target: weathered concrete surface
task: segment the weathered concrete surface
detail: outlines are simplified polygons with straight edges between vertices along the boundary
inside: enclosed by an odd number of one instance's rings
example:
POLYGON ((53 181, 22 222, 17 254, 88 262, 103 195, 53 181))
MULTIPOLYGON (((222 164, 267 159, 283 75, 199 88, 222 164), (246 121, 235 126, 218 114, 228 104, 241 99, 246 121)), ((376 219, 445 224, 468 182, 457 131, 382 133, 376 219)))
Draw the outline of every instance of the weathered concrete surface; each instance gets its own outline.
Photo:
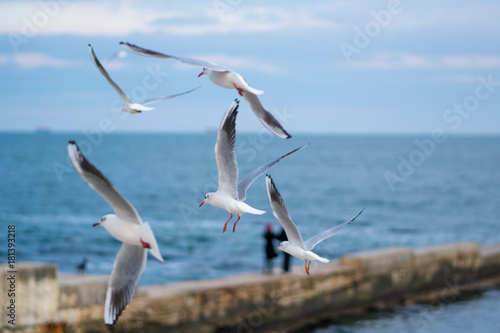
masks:
POLYGON ((0 265, 1 295, 2 304, 1 308, 1 321, 2 327, 13 327, 14 325, 8 323, 13 317, 7 316, 11 311, 6 308, 12 304, 11 300, 14 300, 15 310, 15 325, 16 327, 32 325, 38 325, 47 323, 49 319, 54 317, 58 310, 58 302, 59 288, 57 280, 57 266, 54 264, 49 264, 30 262, 15 265, 14 269, 10 269, 7 265, 0 265))
MULTIPOLYGON (((172 284, 143 287, 124 312, 114 329, 115 332, 224 332, 268 332, 292 328, 345 312, 358 311, 382 304, 405 304, 421 300, 436 300, 447 303, 456 298, 462 289, 483 288, 500 282, 500 244, 481 246, 475 243, 459 243, 421 249, 393 248, 350 254, 328 264, 312 263, 310 277, 305 274, 303 266, 293 268, 291 273, 284 275, 277 271, 272 275, 250 273, 215 280, 191 281, 172 284)), ((40 314, 36 316, 29 315, 30 320, 34 320, 33 326, 17 327, 23 332, 42 332, 50 326, 51 330, 65 332, 107 332, 103 319, 103 300, 107 286, 107 277, 95 276, 78 277, 61 275, 56 293, 57 312, 47 310, 43 321, 40 314)), ((39 304, 48 296, 38 293, 32 302, 39 304)))

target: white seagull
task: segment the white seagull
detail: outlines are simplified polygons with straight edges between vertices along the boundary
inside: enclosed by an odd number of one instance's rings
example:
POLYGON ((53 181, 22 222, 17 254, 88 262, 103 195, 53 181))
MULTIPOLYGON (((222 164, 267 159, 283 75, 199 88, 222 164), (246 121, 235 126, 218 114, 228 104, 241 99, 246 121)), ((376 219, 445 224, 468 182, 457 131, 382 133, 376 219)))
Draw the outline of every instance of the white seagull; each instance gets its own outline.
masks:
POLYGON ((226 231, 228 222, 232 219, 233 214, 237 214, 238 218, 234 224, 233 233, 242 214, 249 213, 256 215, 260 215, 266 212, 252 207, 243 202, 246 198, 246 191, 254 181, 268 169, 282 159, 298 151, 307 146, 307 144, 290 152, 289 153, 258 168, 249 173, 242 181, 238 183, 238 169, 235 152, 235 139, 236 135, 235 126, 237 111, 239 104, 237 99, 230 105, 223 118, 218 132, 217 141, 215 147, 215 152, 218 171, 218 191, 207 193, 199 207, 207 203, 211 204, 212 206, 222 208, 230 213, 230 217, 224 225, 223 232, 226 231))
POLYGON ((104 320, 107 325, 113 325, 131 300, 134 294, 136 285, 145 267, 147 260, 147 250, 160 261, 164 261, 161 255, 154 235, 150 226, 147 222, 143 223, 135 208, 123 197, 117 192, 109 180, 93 165, 83 156, 77 144, 73 141, 69 141, 67 148, 70 159, 74 167, 84 180, 111 205, 116 214, 108 214, 101 218, 99 222, 92 226, 102 226, 115 238, 123 243, 114 263, 113 271, 110 278, 104 308, 104 320))
POLYGON ((263 94, 263 91, 252 88, 242 76, 236 72, 224 66, 210 63, 205 61, 186 57, 179 57, 153 51, 129 43, 121 42, 119 43, 132 52, 142 55, 159 58, 170 58, 178 60, 186 64, 203 68, 203 70, 198 76, 206 74, 213 83, 224 88, 231 89, 236 89, 240 95, 246 99, 254 113, 265 127, 274 134, 282 138, 287 139, 291 137, 286 131, 275 117, 263 107, 257 95, 263 94))
POLYGON ((290 216, 287 208, 280 194, 276 188, 272 179, 269 175, 266 175, 266 187, 268 196, 274 215, 279 221, 284 229, 288 239, 288 241, 282 241, 276 251, 280 250, 300 259, 305 260, 305 269, 307 274, 309 275, 309 268, 312 260, 317 260, 324 263, 330 262, 329 260, 319 256, 312 251, 315 246, 322 241, 332 236, 352 222, 362 213, 364 209, 351 219, 339 225, 322 232, 304 241, 297 227, 290 216))
POLYGON ((118 93, 123 100, 123 110, 132 114, 140 113, 144 111, 150 111, 155 108, 144 106, 158 101, 169 99, 192 92, 200 87, 195 88, 185 92, 177 94, 144 100, 139 103, 132 101, 117 84, 113 81, 96 56, 93 49, 89 43, 89 52, 92 60, 95 65, 100 72, 110 84, 118 93))

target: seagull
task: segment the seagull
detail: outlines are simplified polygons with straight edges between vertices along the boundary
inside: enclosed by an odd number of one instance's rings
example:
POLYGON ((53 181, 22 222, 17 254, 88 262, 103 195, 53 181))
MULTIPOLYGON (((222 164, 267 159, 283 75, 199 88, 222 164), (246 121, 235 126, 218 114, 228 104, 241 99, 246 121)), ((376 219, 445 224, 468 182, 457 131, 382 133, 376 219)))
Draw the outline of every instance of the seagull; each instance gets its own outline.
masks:
POLYGON ((263 107, 257 95, 263 94, 264 92, 251 87, 246 80, 238 73, 224 66, 211 63, 201 60, 185 57, 179 57, 153 51, 128 43, 120 42, 125 48, 135 53, 145 56, 160 58, 173 58, 186 64, 203 68, 203 71, 197 76, 207 75, 213 83, 224 88, 231 89, 236 89, 240 95, 244 97, 250 105, 251 108, 262 124, 271 132, 281 138, 287 139, 291 137, 274 116, 263 107))
POLYGON ((243 202, 246 198, 246 191, 254 181, 268 169, 282 159, 300 150, 308 145, 307 144, 288 153, 250 172, 243 180, 238 183, 238 168, 235 153, 235 135, 236 137, 235 125, 237 110, 240 102, 236 100, 230 105, 223 118, 218 133, 215 149, 216 160, 218 169, 218 191, 207 193, 199 207, 207 203, 211 204, 212 206, 222 208, 230 213, 230 217, 224 225, 223 232, 226 231, 228 222, 232 219, 233 214, 237 214, 238 218, 234 224, 233 231, 234 232, 241 215, 248 213, 256 215, 260 215, 266 212, 252 207, 243 202))
POLYGON ((164 261, 160 253, 153 231, 147 222, 143 223, 135 208, 123 197, 117 192, 109 180, 93 165, 84 157, 75 141, 69 141, 67 148, 70 159, 74 167, 84 180, 111 205, 116 214, 107 214, 92 226, 102 226, 115 238, 123 243, 121 248, 116 258, 107 291, 104 309, 104 320, 107 326, 113 326, 131 300, 134 294, 136 285, 145 267, 147 260, 147 250, 160 261, 164 261))
POLYGON ((155 108, 144 106, 158 101, 169 99, 192 92, 200 87, 195 88, 185 92, 157 98, 149 99, 139 102, 141 103, 134 102, 128 98, 128 97, 120 87, 113 81, 96 56, 93 49, 90 44, 88 44, 89 50, 90 55, 93 62, 97 68, 100 72, 111 85, 119 94, 123 100, 123 111, 133 114, 140 113, 144 111, 150 111, 155 108))
POLYGON ((322 232, 304 241, 296 225, 290 217, 288 210, 270 175, 266 175, 266 185, 267 193, 274 215, 279 221, 284 229, 288 239, 288 241, 283 241, 275 251, 281 250, 299 259, 305 260, 305 270, 308 276, 311 261, 316 260, 325 263, 329 262, 329 260, 321 257, 312 251, 317 244, 337 233, 337 232, 351 223, 363 212, 364 208, 355 216, 349 220, 339 225, 322 232))

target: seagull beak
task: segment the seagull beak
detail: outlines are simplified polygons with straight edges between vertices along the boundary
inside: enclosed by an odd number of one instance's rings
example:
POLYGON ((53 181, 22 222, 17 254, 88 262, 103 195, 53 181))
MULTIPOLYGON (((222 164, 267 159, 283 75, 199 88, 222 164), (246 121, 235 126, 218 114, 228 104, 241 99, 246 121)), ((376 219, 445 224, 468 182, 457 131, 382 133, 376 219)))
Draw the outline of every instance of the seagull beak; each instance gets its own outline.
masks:
POLYGON ((98 223, 95 223, 91 226, 95 227, 100 225, 100 222, 96 222, 98 223))
POLYGON ((203 75, 204 75, 204 71, 202 72, 197 76, 200 77, 203 75))
POLYGON ((275 252, 279 251, 279 248, 277 248, 273 251, 277 251, 275 252))
POLYGON ((205 201, 204 201, 198 206, 201 207, 205 204, 205 201))

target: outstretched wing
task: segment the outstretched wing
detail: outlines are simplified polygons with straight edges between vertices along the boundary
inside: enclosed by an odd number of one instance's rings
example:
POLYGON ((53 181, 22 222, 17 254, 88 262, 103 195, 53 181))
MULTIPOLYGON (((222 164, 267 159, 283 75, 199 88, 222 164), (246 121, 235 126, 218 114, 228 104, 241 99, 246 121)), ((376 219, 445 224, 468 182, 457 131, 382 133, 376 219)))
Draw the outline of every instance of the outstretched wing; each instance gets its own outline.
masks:
POLYGON ((251 108, 262 124, 270 131, 274 134, 281 138, 287 139, 292 137, 288 133, 282 126, 276 118, 269 112, 265 110, 256 94, 253 93, 246 90, 243 91, 243 96, 247 101, 250 105, 251 108))
POLYGON ((236 100, 230 105, 223 118, 218 132, 217 141, 215 148, 215 153, 218 171, 219 184, 218 185, 218 192, 230 195, 233 199, 238 199, 238 170, 235 152, 235 139, 236 137, 235 124, 239 102, 240 101, 236 100))
POLYGON ((75 141, 69 141, 67 148, 69 157, 74 167, 83 179, 110 204, 118 217, 133 223, 141 224, 142 222, 140 217, 135 208, 124 198, 116 191, 114 187, 108 179, 93 165, 84 157, 75 141))
POLYGON ((185 92, 180 93, 167 96, 159 97, 155 98, 147 99, 141 102, 139 104, 146 105, 160 101, 169 99, 177 97, 182 95, 187 94, 191 92, 200 88, 202 86, 199 86, 195 88, 185 92))
POLYGON ((273 210, 273 215, 277 218, 284 229, 290 244, 296 245, 300 247, 305 248, 301 235, 297 227, 291 218, 290 218, 288 210, 280 194, 275 186, 273 180, 268 174, 266 177, 266 188, 270 204, 273 210))
POLYGON ((326 239, 332 236, 345 227, 354 221, 364 210, 363 208, 358 214, 349 220, 339 225, 322 232, 306 240, 304 243, 307 250, 312 250, 317 244, 326 239))
POLYGON ((246 196, 246 192, 253 182, 260 176, 264 173, 272 166, 277 163, 281 160, 287 157, 308 146, 310 144, 307 144, 294 150, 284 155, 279 158, 259 167, 248 174, 244 179, 239 182, 238 187, 238 197, 241 201, 245 200, 246 196))
POLYGON ((108 82, 119 94, 123 100, 127 103, 132 103, 131 101, 121 88, 113 81, 96 56, 93 49, 90 44, 88 44, 89 50, 90 55, 93 62, 99 71, 105 78, 108 82))
POLYGON ((114 325, 121 314, 130 302, 135 292, 135 288, 144 269, 147 261, 147 250, 142 247, 124 243, 123 244, 115 260, 113 271, 110 278, 105 302, 104 313, 105 324, 110 325, 114 325))
POLYGON ((211 63, 205 61, 187 57, 180 57, 166 54, 146 49, 133 44, 124 42, 120 42, 120 44, 129 50, 135 53, 140 55, 153 57, 160 58, 170 58, 175 59, 184 63, 190 65, 198 67, 207 68, 214 71, 218 71, 222 72, 227 71, 232 71, 224 66, 211 63))

